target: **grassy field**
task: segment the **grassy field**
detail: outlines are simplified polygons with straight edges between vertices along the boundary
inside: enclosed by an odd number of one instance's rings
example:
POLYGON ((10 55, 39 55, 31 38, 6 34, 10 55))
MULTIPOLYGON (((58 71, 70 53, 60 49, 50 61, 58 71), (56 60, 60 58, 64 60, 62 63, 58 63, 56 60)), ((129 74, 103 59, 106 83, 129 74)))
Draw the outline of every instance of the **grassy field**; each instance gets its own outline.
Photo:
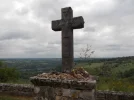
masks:
POLYGON ((129 57, 127 58, 120 58, 116 59, 118 58, 113 59, 109 60, 111 59, 101 61, 97 60, 99 61, 90 61, 86 63, 87 62, 81 62, 76 64, 76 67, 82 67, 86 70, 91 74, 94 75, 99 76, 99 80, 97 82, 97 89, 100 90, 106 90, 121 91, 130 92, 134 92, 134 73, 132 72, 126 76, 125 75, 124 73, 128 71, 132 71, 130 70, 134 69, 134 57, 130 58, 129 57))
POLYGON ((105 61, 99 62, 101 61, 96 62, 92 62, 89 64, 85 62, 83 63, 77 63, 76 67, 83 67, 90 72, 93 73, 92 70, 95 70, 93 69, 98 68, 104 65, 104 63, 107 63, 108 67, 111 67, 111 70, 113 74, 115 74, 119 72, 124 72, 133 68, 134 68, 134 58, 130 60, 126 60, 126 58, 124 62, 124 58, 121 62, 116 62, 116 60, 109 61, 105 61))
POLYGON ((117 67, 112 69, 112 72, 115 73, 121 71, 119 72, 124 72, 131 69, 132 68, 134 68, 134 64, 127 62, 129 63, 123 63, 121 64, 117 67))

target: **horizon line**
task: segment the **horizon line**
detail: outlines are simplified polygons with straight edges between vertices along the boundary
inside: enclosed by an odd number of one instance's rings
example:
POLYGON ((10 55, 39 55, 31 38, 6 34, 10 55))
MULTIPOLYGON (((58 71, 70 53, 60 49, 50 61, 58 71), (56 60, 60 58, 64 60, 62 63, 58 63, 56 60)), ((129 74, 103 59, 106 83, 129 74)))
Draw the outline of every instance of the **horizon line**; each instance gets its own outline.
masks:
MULTIPOLYGON (((12 57, 10 58, 0 58, 1 59, 63 59, 61 57, 53 58, 55 57, 50 58, 50 57, 47 58, 43 57, 45 58, 41 57, 39 58, 38 56, 37 58, 35 57, 32 58, 32 57, 27 58, 29 57, 21 57, 23 58, 15 57, 14 58, 12 57)), ((85 59, 90 59, 101 58, 115 58, 128 57, 134 57, 134 56, 121 56, 117 57, 95 57, 87 58, 85 59)), ((73 57, 75 58, 73 59, 84 59, 84 58, 73 57)))

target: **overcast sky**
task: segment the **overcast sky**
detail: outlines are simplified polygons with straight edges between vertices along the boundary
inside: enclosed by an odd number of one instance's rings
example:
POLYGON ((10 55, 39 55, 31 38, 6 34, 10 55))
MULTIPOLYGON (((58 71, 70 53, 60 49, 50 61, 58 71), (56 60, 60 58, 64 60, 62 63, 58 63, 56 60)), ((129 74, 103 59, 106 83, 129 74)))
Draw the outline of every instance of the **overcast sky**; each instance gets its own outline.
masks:
POLYGON ((134 0, 1 0, 0 7, 0 58, 52 58, 61 57, 61 31, 56 32, 51 30, 51 21, 61 19, 61 8, 71 6, 73 10, 74 16, 75 17, 79 16, 83 16, 85 23, 84 28, 80 29, 74 30, 74 56, 78 58, 81 51, 81 48, 85 48, 87 44, 92 45, 91 49, 95 51, 94 55, 91 57, 109 57, 130 56, 134 56, 134 0))

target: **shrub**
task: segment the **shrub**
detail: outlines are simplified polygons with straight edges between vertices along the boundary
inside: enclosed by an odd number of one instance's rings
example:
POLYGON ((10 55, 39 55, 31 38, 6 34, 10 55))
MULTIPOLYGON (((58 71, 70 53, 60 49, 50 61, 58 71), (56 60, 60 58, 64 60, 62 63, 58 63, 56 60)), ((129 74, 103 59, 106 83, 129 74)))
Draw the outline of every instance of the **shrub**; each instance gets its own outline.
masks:
POLYGON ((134 68, 133 68, 129 70, 124 72, 123 75, 124 78, 130 77, 134 76, 134 68))
POLYGON ((19 77, 19 72, 14 68, 2 67, 4 68, 0 68, 0 82, 5 82, 12 81, 16 81, 19 77))
POLYGON ((15 69, 17 68, 12 68, 6 67, 6 65, 2 62, 0 60, 0 82, 5 82, 12 81, 16 81, 19 77, 19 72, 15 69))

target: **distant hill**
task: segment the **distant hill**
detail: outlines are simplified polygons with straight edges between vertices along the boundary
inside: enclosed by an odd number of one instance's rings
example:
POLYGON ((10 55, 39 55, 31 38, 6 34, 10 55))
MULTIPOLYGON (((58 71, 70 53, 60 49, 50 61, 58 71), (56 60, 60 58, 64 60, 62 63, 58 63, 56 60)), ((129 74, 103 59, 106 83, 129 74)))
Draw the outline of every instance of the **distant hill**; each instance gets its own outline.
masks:
MULTIPOLYGON (((25 79, 25 78, 27 79, 31 76, 36 75, 43 72, 49 72, 56 69, 56 68, 61 67, 61 58, 7 58, 5 59, 0 59, 1 60, 9 67, 14 67, 18 69, 22 74, 21 77, 25 79)), ((91 74, 96 74, 96 72, 94 73, 94 69, 95 71, 97 67, 98 68, 104 65, 105 64, 107 64, 107 66, 111 67, 112 73, 117 74, 115 73, 122 72, 123 72, 132 68, 134 68, 134 56, 129 56, 131 57, 126 57, 110 58, 92 58, 84 60, 79 58, 75 58, 74 60, 76 65, 75 67, 83 67, 91 73, 91 74)))
POLYGON ((112 74, 116 74, 120 72, 124 72, 134 68, 134 56, 129 56, 131 57, 125 57, 111 58, 106 58, 100 59, 102 58, 96 59, 88 60, 84 62, 85 61, 81 61, 77 62, 76 67, 83 67, 91 73, 94 74, 92 71, 94 70, 92 69, 96 69, 105 65, 105 66, 110 67, 112 74))

